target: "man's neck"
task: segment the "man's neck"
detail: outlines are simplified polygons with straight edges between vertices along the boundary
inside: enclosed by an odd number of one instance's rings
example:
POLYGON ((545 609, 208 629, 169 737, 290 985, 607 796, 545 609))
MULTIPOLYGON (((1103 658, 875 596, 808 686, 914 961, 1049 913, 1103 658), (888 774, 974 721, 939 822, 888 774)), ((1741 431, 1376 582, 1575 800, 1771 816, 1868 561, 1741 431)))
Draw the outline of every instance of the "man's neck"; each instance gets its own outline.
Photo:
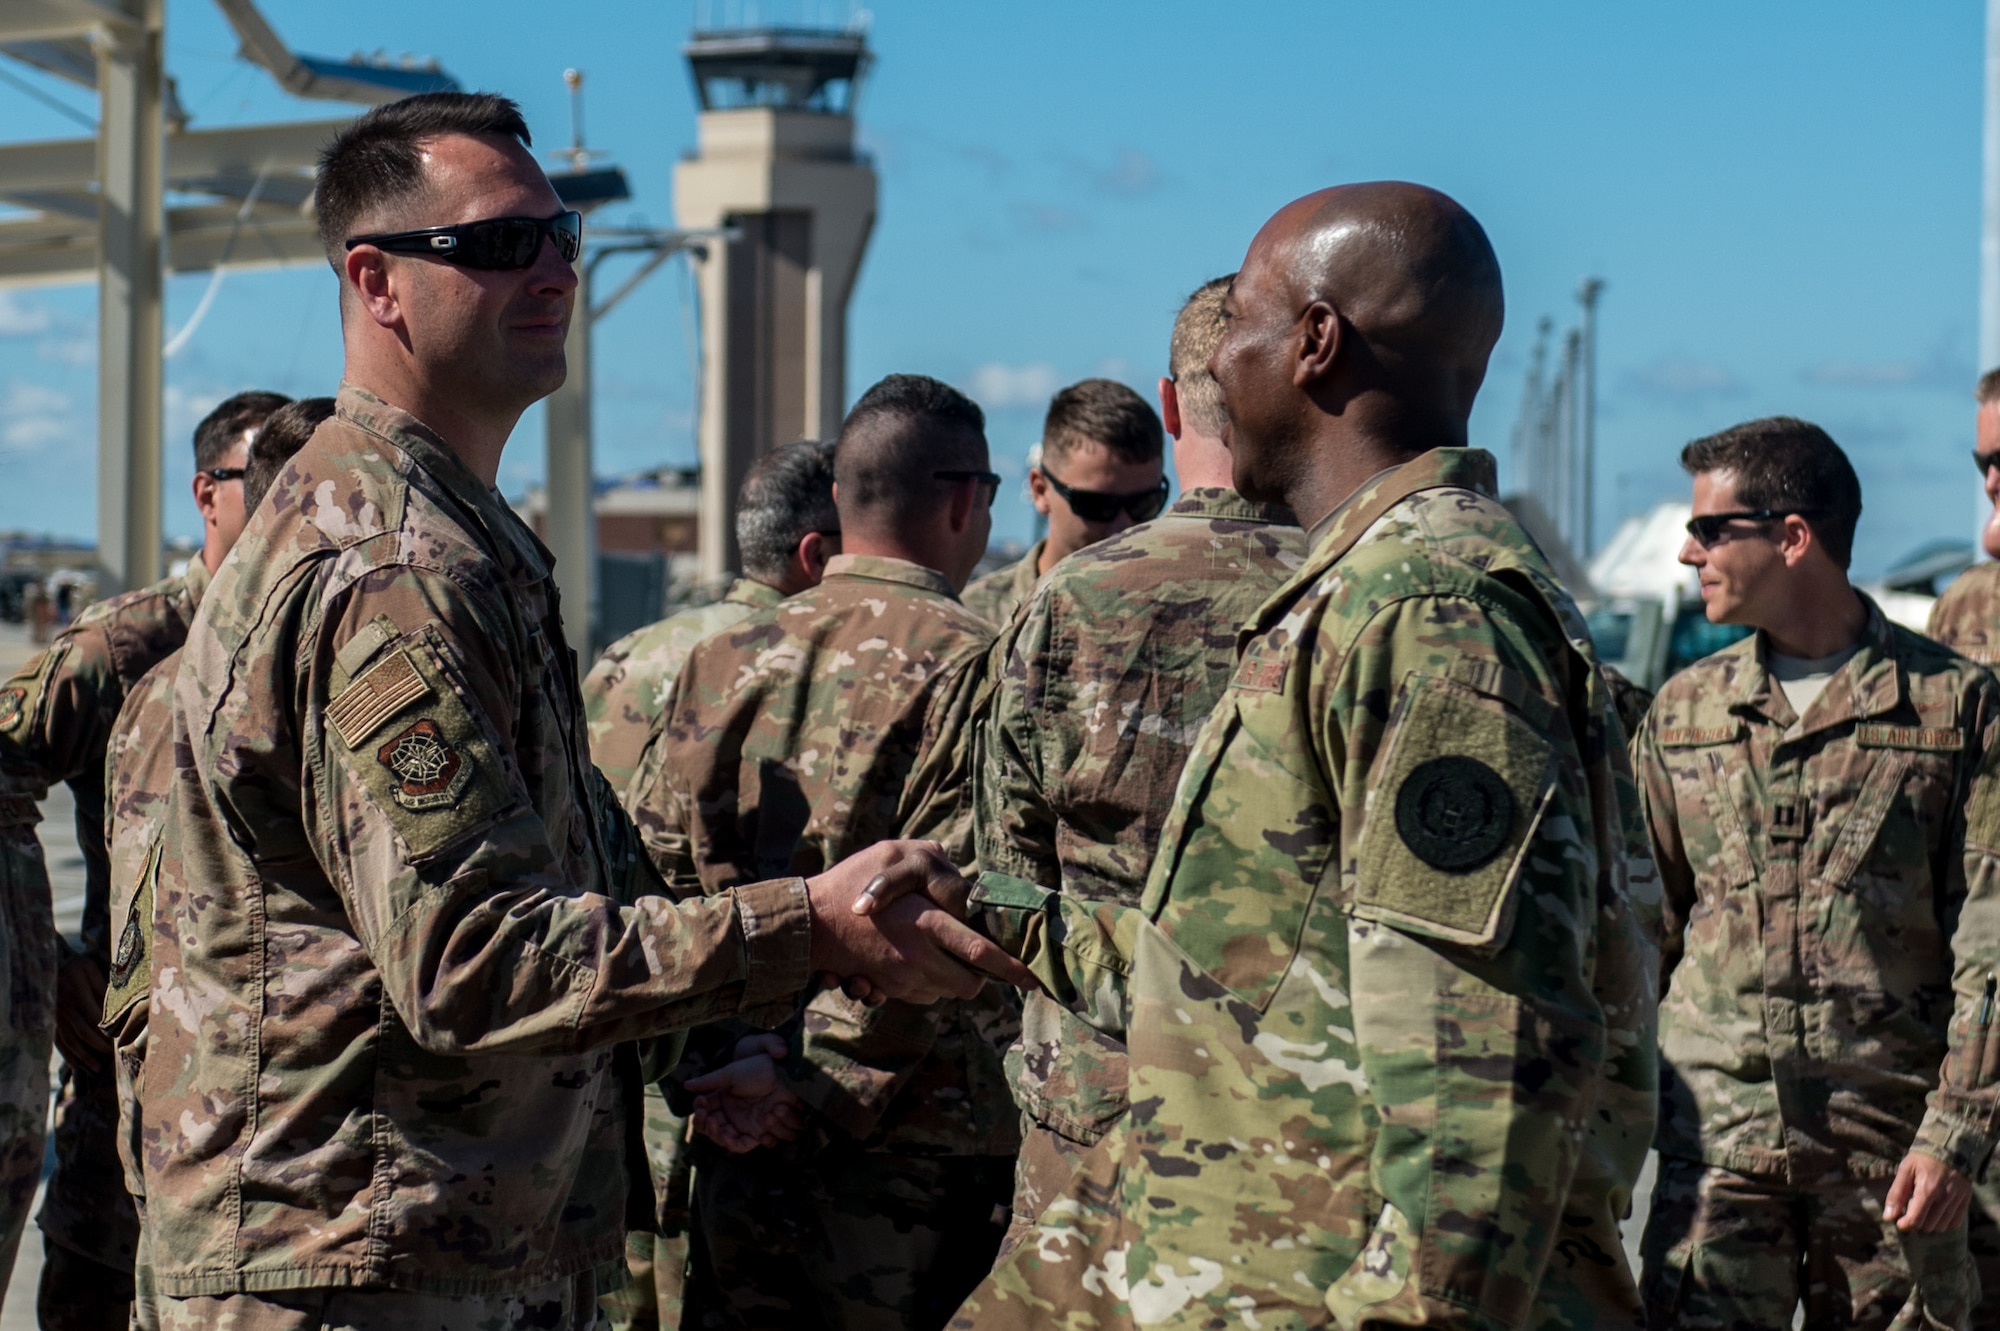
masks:
POLYGON ((414 417, 438 435, 473 474, 489 487, 496 485, 501 455, 520 414, 468 408, 459 394, 448 392, 416 373, 414 367, 401 360, 386 365, 350 354, 345 379, 414 417))
POLYGON ((1350 437, 1305 442, 1303 464, 1286 489, 1284 501, 1307 530, 1313 529, 1373 477, 1403 464, 1433 445, 1400 446, 1388 440, 1350 437))
POLYGON ((201 561, 211 576, 216 572, 227 554, 227 548, 222 546, 212 532, 205 541, 199 556, 201 561))
POLYGON ((1811 660, 1831 656, 1859 643, 1866 631, 1868 620, 1866 605, 1843 578, 1840 582, 1802 589, 1802 594, 1789 600, 1783 620, 1761 626, 1770 649, 1778 654, 1811 660))
POLYGON ((889 538, 872 539, 849 528, 843 534, 842 554, 854 556, 867 556, 900 560, 934 571, 942 571, 933 553, 916 549, 905 543, 889 538))

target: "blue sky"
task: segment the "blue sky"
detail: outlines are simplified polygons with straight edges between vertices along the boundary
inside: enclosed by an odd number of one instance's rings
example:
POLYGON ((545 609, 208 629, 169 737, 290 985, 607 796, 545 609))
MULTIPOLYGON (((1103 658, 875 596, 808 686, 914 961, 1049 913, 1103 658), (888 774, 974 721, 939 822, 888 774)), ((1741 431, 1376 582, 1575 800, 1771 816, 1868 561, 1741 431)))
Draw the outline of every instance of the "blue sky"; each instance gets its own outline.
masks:
MULTIPOLYGON (((860 101, 861 136, 881 175, 881 213, 852 308, 849 396, 891 370, 935 373, 983 400, 999 468, 1017 477, 1049 391, 1093 372, 1121 377, 1151 396, 1177 302, 1204 278, 1233 269, 1259 222, 1290 197, 1338 181, 1400 176, 1447 189, 1482 218, 1507 274, 1509 322, 1474 419, 1474 441, 1506 455, 1537 317, 1571 321, 1578 278, 1602 275, 1598 527, 1686 487, 1673 458, 1686 439, 1752 416, 1784 411, 1821 421, 1854 456, 1868 498, 1855 564, 1870 573, 1924 540, 1973 532, 1970 383, 1975 375, 1982 5, 1969 0, 1892 7, 1840 1, 1652 6, 1458 0, 1075 3, 878 0, 870 15, 877 62, 860 101)), ((671 164, 694 143, 694 105, 678 49, 698 6, 661 0, 493 1, 423 6, 400 0, 265 0, 265 13, 296 50, 331 55, 376 48, 436 57, 463 82, 520 98, 543 147, 567 142, 564 66, 586 70, 589 137, 629 171, 636 197, 603 218, 671 223, 671 164)), ((88 535, 94 521, 94 291, 86 287, 0 292, 0 527, 88 535)), ((192 534, 187 431, 209 403, 242 386, 330 392, 340 364, 331 274, 317 268, 229 276, 206 320, 168 368, 168 532, 192 534)), ((686 272, 677 261, 598 328, 598 463, 602 473, 693 459, 686 272)), ((208 0, 168 0, 168 63, 199 126, 327 116, 339 107, 288 100, 246 63, 208 0)), ((11 87, 0 86, 6 139, 68 137, 80 128, 11 87)), ((502 472, 513 493, 540 475, 540 412, 525 419, 502 472)), ((848 0, 764 0, 761 15, 849 17, 848 0)), ((171 280, 168 333, 188 319, 207 277, 171 280)), ((1029 512, 1010 485, 996 519, 996 538, 1027 535, 1029 512)), ((706 0, 702 13, 743 15, 749 0, 706 0)), ((43 84, 70 105, 95 111, 80 90, 43 84)))

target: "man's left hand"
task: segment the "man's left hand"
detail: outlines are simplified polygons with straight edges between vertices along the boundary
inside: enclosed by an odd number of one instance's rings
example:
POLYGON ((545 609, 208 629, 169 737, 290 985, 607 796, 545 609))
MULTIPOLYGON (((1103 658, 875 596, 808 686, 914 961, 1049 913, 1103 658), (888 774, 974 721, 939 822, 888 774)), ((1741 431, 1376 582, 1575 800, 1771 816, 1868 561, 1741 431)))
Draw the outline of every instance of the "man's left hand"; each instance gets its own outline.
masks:
POLYGON ((1913 1150, 1901 1162, 1886 1200, 1883 1218, 1896 1224, 1900 1231, 1936 1233, 1952 1229, 1965 1220, 1972 1193, 1972 1184, 1965 1174, 1932 1156, 1913 1150))

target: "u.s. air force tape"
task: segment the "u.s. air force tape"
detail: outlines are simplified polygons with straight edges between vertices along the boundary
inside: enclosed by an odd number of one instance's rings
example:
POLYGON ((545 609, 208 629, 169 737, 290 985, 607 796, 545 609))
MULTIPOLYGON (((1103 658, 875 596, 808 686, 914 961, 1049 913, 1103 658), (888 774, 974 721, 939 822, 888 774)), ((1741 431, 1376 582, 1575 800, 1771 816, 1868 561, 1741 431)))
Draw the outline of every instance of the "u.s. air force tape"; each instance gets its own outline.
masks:
POLYGON ((1397 832, 1410 851, 1431 867, 1448 872, 1465 872, 1486 863, 1508 840, 1514 826, 1516 811, 1514 796, 1501 776, 1485 763, 1465 755, 1445 755, 1422 762, 1409 773, 1397 794, 1395 814, 1397 832))

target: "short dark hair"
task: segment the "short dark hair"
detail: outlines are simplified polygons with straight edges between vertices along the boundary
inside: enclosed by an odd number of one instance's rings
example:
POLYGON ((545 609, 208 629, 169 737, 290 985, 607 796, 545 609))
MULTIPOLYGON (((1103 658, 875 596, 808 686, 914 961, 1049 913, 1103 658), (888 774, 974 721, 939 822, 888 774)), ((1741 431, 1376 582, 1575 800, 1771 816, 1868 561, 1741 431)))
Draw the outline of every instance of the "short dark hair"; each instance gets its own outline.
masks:
POLYGON ((1170 342, 1169 373, 1174 382, 1181 416, 1197 433, 1210 438, 1219 438, 1227 422, 1221 391, 1206 367, 1223 335, 1222 308, 1233 274, 1209 280, 1190 294, 1174 321, 1170 342))
POLYGON ((969 397, 942 381, 923 375, 891 374, 868 389, 849 411, 837 439, 834 466, 840 494, 840 513, 879 511, 892 520, 913 515, 935 500, 948 484, 931 477, 935 470, 984 469, 987 450, 984 413, 969 397))
POLYGON ((345 244, 360 219, 378 210, 393 209, 422 196, 427 186, 421 152, 423 143, 450 134, 511 137, 528 147, 533 143, 519 106, 512 100, 494 93, 435 92, 416 95, 374 107, 343 128, 320 152, 313 196, 320 238, 329 262, 337 273, 343 268, 345 244))
POLYGON ((1736 498, 1746 509, 1800 514, 1842 570, 1850 565, 1854 535, 1863 506, 1859 479, 1846 455, 1822 428, 1800 419, 1784 416, 1749 421, 1687 444, 1681 452, 1681 465, 1691 475, 1723 471, 1733 475, 1736 498))
POLYGON ((271 414, 252 441, 243 481, 245 510, 253 511, 260 505, 285 464, 312 436, 320 424, 335 413, 335 399, 328 397, 312 397, 291 402, 271 414))
POLYGON ((224 400, 201 420, 194 432, 195 469, 202 471, 214 470, 245 435, 260 429, 270 415, 291 401, 287 395, 263 390, 253 390, 236 394, 224 400))
POLYGON ((808 533, 839 531, 839 521, 833 499, 834 445, 806 439, 774 449, 754 466, 739 491, 735 529, 743 573, 770 584, 784 577, 792 554, 808 533))
POLYGON ((1164 449, 1164 431, 1157 413, 1142 397, 1126 385, 1107 379, 1092 377, 1060 390, 1052 400, 1045 419, 1042 442, 1044 459, 1067 456, 1083 442, 1097 442, 1124 463, 1143 463, 1161 460, 1164 449))
POLYGON ((1996 367, 1983 373, 1977 382, 1975 393, 1976 400, 1979 404, 1984 405, 2000 400, 2000 367, 1996 367))

